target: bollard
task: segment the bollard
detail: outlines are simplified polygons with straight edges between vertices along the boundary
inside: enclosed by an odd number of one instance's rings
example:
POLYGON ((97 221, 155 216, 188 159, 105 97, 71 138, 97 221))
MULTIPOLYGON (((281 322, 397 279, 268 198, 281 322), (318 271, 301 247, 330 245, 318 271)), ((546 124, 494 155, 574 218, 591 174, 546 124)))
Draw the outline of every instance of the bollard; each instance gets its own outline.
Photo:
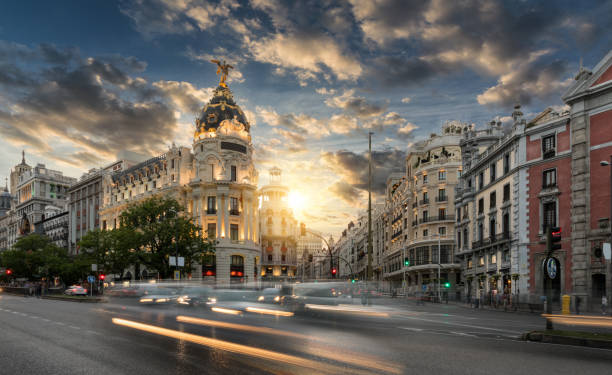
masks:
POLYGON ((569 295, 563 295, 562 298, 562 314, 567 315, 571 314, 570 313, 570 301, 571 299, 569 295))

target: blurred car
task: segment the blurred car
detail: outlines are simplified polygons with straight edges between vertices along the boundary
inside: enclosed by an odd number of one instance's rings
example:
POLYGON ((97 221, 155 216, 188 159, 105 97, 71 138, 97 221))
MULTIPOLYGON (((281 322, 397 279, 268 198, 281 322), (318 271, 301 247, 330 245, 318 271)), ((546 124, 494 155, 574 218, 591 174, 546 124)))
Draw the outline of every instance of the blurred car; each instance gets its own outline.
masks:
POLYGON ((217 302, 256 302, 260 295, 259 291, 255 290, 247 289, 215 289, 214 292, 217 302))
POLYGON ((88 290, 78 285, 75 285, 71 286, 64 291, 64 294, 69 295, 85 295, 85 297, 88 293, 88 290))
POLYGON ((180 296, 176 299, 177 303, 181 305, 196 306, 205 304, 209 305, 217 303, 217 298, 216 298, 212 288, 206 287, 186 287, 180 291, 180 296))
POLYGON ((175 288, 159 287, 150 290, 146 290, 145 293, 138 301, 142 304, 156 304, 154 305, 174 303, 178 299, 180 290, 175 288))
POLYGON ((285 296, 283 300, 284 304, 288 306, 293 312, 305 312, 307 305, 316 305, 335 306, 339 304, 339 298, 341 294, 336 290, 339 290, 341 285, 337 283, 307 283, 303 284, 297 284, 293 286, 292 293, 285 296))
POLYGON ((140 288, 137 286, 116 286, 107 289, 105 293, 110 296, 123 298, 126 297, 139 297, 144 295, 144 289, 140 288))
POLYGON ((269 303, 275 303, 280 304, 283 300, 285 298, 283 298, 281 290, 277 288, 266 288, 264 289, 263 289, 260 295, 257 300, 258 302, 269 303))

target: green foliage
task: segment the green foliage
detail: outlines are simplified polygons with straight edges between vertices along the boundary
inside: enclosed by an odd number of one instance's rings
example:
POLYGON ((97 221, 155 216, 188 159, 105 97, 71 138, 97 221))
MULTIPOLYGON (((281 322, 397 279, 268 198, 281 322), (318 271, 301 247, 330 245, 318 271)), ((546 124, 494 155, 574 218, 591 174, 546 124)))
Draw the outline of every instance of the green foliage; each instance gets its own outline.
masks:
POLYGON ((190 272, 195 262, 200 261, 203 255, 214 251, 213 244, 199 235, 203 229, 193 223, 191 218, 179 214, 183 209, 175 199, 164 197, 152 197, 129 207, 121 214, 120 219, 121 228, 125 230, 124 236, 125 242, 134 245, 136 261, 146 265, 149 270, 157 270, 162 278, 168 278, 171 274, 171 267, 169 263, 169 256, 179 255, 185 257, 184 272, 190 272))

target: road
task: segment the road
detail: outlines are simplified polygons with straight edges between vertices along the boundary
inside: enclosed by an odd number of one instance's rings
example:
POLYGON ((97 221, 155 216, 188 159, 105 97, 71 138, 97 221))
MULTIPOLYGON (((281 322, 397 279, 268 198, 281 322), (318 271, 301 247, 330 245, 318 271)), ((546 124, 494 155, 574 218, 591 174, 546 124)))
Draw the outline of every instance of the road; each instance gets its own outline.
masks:
POLYGON ((413 374, 508 374, 549 373, 574 375, 578 373, 601 374, 608 373, 612 362, 612 351, 519 341, 517 337, 525 331, 543 328, 543 319, 535 315, 470 309, 455 305, 433 305, 419 306, 398 304, 348 313, 343 312, 316 316, 278 316, 249 312, 238 315, 231 315, 200 308, 177 306, 141 306, 127 300, 114 300, 107 303, 90 304, 22 297, 0 294, 0 366, 2 373, 47 374, 253 374, 413 374))

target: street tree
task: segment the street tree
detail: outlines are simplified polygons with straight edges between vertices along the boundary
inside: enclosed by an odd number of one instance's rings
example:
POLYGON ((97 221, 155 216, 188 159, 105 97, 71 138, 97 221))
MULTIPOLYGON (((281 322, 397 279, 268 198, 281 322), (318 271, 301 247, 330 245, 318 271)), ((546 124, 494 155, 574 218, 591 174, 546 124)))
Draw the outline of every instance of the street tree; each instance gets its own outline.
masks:
POLYGON ((127 243, 132 241, 135 245, 135 254, 137 261, 147 266, 149 270, 159 272, 161 278, 168 278, 172 272, 169 263, 169 257, 178 254, 185 258, 185 266, 183 270, 187 273, 191 272, 193 266, 196 261, 201 261, 203 254, 214 252, 214 246, 212 242, 202 237, 202 229, 193 223, 192 219, 187 215, 181 214, 183 207, 173 198, 156 196, 129 206, 120 216, 120 226, 126 230, 127 243))

